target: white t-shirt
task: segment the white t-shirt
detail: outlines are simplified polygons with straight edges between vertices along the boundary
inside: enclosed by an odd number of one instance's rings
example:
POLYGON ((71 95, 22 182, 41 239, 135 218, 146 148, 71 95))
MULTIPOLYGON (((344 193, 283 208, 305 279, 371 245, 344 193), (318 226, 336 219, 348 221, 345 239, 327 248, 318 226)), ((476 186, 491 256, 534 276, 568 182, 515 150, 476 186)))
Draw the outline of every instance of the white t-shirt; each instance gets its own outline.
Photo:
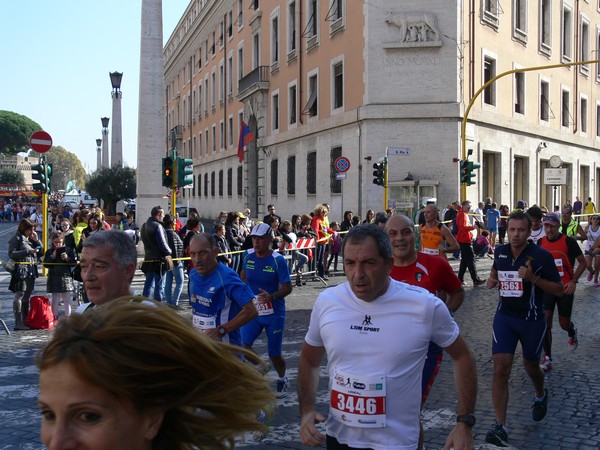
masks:
POLYGON ((600 236, 600 227, 598 227, 596 231, 593 231, 591 224, 588 228, 587 234, 588 238, 586 242, 586 246, 585 251, 589 251, 590 247, 594 244, 595 240, 600 236))
POLYGON ((430 340, 443 347, 451 345, 459 336, 459 329, 442 301, 421 288, 390 280, 390 286, 384 295, 371 302, 360 300, 352 292, 347 282, 324 291, 319 295, 312 312, 309 328, 305 340, 310 346, 325 347, 328 360, 329 389, 330 394, 334 385, 335 373, 344 373, 366 378, 383 377, 386 395, 385 428, 363 428, 345 425, 330 413, 326 423, 327 433, 349 447, 369 447, 377 450, 404 449, 414 449, 418 444, 420 412, 422 370, 430 340))
POLYGON ((542 237, 546 236, 545 235, 545 231, 543 226, 538 230, 531 230, 531 233, 529 239, 531 239, 535 245, 542 237))

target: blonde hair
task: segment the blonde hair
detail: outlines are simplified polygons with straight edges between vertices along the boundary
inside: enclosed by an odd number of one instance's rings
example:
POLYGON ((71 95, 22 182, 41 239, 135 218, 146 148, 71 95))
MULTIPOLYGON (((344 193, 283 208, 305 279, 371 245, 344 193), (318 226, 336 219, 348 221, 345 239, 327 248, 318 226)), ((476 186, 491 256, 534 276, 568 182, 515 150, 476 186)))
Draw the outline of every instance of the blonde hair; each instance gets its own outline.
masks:
POLYGON ((324 213, 327 208, 327 207, 322 204, 320 204, 316 206, 313 212, 314 212, 314 215, 319 216, 324 216, 324 213))
POLYGON ((36 364, 41 371, 62 363, 69 363, 82 379, 133 405, 141 413, 164 413, 164 418, 151 448, 158 450, 179 450, 195 448, 234 448, 234 435, 251 430, 266 431, 266 426, 256 421, 261 410, 268 411, 274 399, 267 380, 242 359, 242 355, 256 361, 258 357, 242 349, 209 339, 173 310, 162 304, 149 301, 141 297, 125 297, 84 313, 72 315, 59 323, 52 338, 37 357, 36 364))

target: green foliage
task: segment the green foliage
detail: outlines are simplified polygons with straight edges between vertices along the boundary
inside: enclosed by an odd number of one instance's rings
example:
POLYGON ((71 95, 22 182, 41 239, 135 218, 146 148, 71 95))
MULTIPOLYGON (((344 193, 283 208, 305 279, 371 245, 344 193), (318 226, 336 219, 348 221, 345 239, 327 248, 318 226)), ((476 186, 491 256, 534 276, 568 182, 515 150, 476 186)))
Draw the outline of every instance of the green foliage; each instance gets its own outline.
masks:
POLYGON ((0 153, 14 155, 20 152, 26 152, 29 148, 29 140, 32 134, 36 131, 42 130, 41 126, 32 120, 25 116, 9 111, 0 110, 0 153))
POLYGON ((86 182, 86 190, 94 198, 103 200, 108 211, 108 215, 114 215, 116 211, 116 203, 120 200, 127 198, 134 198, 137 196, 136 191, 136 169, 127 167, 113 167, 109 168, 105 167, 98 170, 92 174, 86 182))
POLYGON ((12 168, 6 168, 1 170, 0 171, 0 184, 12 184, 23 185, 25 184, 25 180, 24 176, 22 172, 16 169, 12 168))
MULTIPOLYGON (((51 183, 52 191, 57 191, 62 189, 66 189, 67 184, 69 180, 74 180, 77 188, 84 188, 85 184, 85 170, 77 155, 68 151, 60 146, 53 146, 49 151, 44 154, 48 163, 52 164, 53 168, 52 173, 52 179, 51 183)), ((38 157, 42 155, 36 152, 31 152, 32 156, 38 157)))

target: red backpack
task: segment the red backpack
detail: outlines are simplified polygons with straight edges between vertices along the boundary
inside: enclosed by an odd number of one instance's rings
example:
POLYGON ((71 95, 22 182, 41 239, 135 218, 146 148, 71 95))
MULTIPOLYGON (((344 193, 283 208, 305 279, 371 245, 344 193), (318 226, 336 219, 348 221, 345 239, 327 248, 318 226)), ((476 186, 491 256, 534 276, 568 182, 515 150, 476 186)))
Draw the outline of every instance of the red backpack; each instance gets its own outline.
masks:
POLYGON ((25 325, 32 329, 52 329, 55 325, 54 317, 52 311, 50 301, 46 296, 32 296, 30 299, 30 306, 28 314, 26 318, 25 325))

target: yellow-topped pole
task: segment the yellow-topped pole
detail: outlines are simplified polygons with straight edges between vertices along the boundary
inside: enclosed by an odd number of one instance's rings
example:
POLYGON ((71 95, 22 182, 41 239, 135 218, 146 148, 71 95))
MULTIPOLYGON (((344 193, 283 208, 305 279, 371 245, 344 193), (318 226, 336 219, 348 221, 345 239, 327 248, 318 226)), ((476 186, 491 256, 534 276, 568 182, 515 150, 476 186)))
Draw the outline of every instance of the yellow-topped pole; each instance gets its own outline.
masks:
MULTIPOLYGON (((564 63, 549 65, 537 66, 526 68, 513 69, 502 73, 492 78, 483 85, 479 89, 470 100, 467 106, 461 125, 461 133, 462 155, 463 160, 467 158, 466 141, 466 126, 469 113, 475 101, 481 93, 483 91, 497 80, 507 75, 515 73, 520 73, 565 67, 575 66, 589 64, 599 63, 600 60, 586 60, 588 61, 583 61, 568 63, 564 63)), ((461 202, 466 200, 466 184, 461 182, 461 202)))
MULTIPOLYGON (((42 245, 44 254, 41 255, 42 259, 43 259, 45 252, 48 247, 48 232, 47 234, 48 226, 48 195, 45 191, 42 194, 42 235, 41 237, 42 241, 42 245)), ((46 277, 48 270, 46 267, 42 267, 42 275, 46 277)), ((38 240, 40 237, 38 235, 38 240)))

